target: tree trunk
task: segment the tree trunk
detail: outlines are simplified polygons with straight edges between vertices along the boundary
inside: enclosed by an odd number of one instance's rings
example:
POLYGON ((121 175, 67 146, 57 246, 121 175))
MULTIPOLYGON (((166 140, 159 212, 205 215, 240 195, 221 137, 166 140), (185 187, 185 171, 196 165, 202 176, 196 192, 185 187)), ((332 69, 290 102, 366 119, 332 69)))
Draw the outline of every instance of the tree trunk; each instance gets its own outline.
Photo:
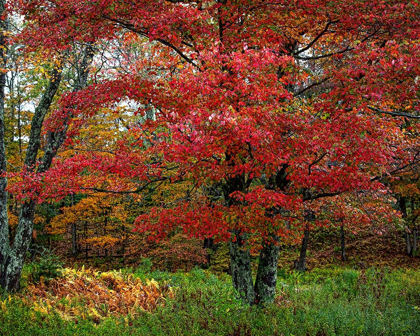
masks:
POLYGON ((73 256, 77 256, 78 252, 77 241, 77 225, 76 223, 72 223, 71 226, 72 245, 72 254, 73 256))
POLYGON ((85 260, 89 259, 88 258, 88 250, 87 237, 88 239, 87 234, 87 221, 84 221, 84 231, 85 247, 85 260))
POLYGON ((244 237, 240 234, 237 233, 235 236, 237 240, 229 242, 230 261, 231 273, 232 277, 233 285, 238 294, 239 297, 244 303, 252 305, 255 300, 255 294, 253 284, 251 267, 250 252, 246 249, 244 237))
POLYGON ((276 291, 278 258, 280 249, 279 245, 275 243, 279 241, 276 238, 276 242, 269 243, 264 243, 259 257, 259 261, 256 280, 255 283, 255 303, 258 304, 272 303, 274 300, 276 291))
MULTIPOLYGON (((203 248, 206 249, 214 249, 214 240, 211 236, 210 238, 205 238, 204 241, 203 248)), ((211 258, 210 253, 207 253, 206 257, 208 265, 209 263, 210 265, 211 258)))
MULTIPOLYGON (((411 230, 410 230, 408 225, 406 225, 404 233, 406 249, 407 255, 411 256, 413 252, 413 247, 411 243, 411 230)), ((402 214, 402 218, 404 219, 405 223, 408 224, 407 222, 408 221, 407 216, 408 218, 407 209, 407 201, 406 197, 402 196, 398 199, 399 206, 402 214)))
POLYGON ((410 234, 407 230, 409 229, 407 228, 406 227, 405 236, 406 249, 407 255, 409 255, 410 257, 412 250, 411 243, 411 239, 410 234))
MULTIPOLYGON (((5 201, 6 210, 2 210, 3 202, 0 206, 0 285, 7 291, 18 291, 19 285, 22 270, 28 248, 31 241, 33 229, 33 222, 36 204, 34 200, 27 201, 22 204, 19 219, 16 235, 12 246, 10 246, 9 237, 4 234, 8 227, 7 218, 7 196, 4 191, 7 180, 0 180, 0 199, 2 196, 2 189, 5 196, 0 201, 0 203, 5 201)), ((41 99, 39 104, 36 109, 31 124, 31 129, 25 159, 25 165, 29 171, 34 171, 38 153, 40 146, 40 138, 43 122, 59 86, 61 79, 62 69, 56 68, 53 69, 49 84, 41 99)), ((65 137, 67 128, 64 131, 60 131, 57 137, 49 139, 42 162, 36 171, 39 173, 45 172, 52 165, 52 160, 63 142, 65 137)), ((4 147, 4 83, 0 74, 0 113, 2 121, 0 127, 0 161, 6 162, 5 152, 1 152, 4 147)), ((82 63, 82 69, 84 69, 80 75, 76 90, 80 89, 80 83, 86 84, 87 74, 87 68, 93 57, 91 48, 86 48, 86 53, 82 63)), ((0 0, 0 15, 4 10, 4 1, 0 0)), ((0 46, 5 44, 3 34, 0 40, 0 46)), ((2 162, 0 162, 0 167, 4 173, 6 168, 1 166, 2 162)), ((4 22, 2 19, 2 26, 4 22)))
POLYGON ((342 261, 348 261, 345 248, 345 230, 343 222, 340 227, 340 231, 341 245, 341 257, 342 261))
POLYGON ((123 231, 122 238, 122 255, 125 256, 125 252, 126 238, 127 240, 125 230, 125 226, 123 223, 122 228, 122 233, 123 231))
MULTIPOLYGON (((103 233, 104 231, 104 237, 106 237, 107 231, 107 227, 108 221, 107 212, 105 212, 104 217, 104 228, 103 233)), ((105 257, 109 256, 108 255, 108 249, 105 247, 104 249, 105 257)))
POLYGON ((298 261, 295 262, 295 269, 301 271, 305 271, 307 270, 306 266, 306 262, 307 250, 309 241, 310 231, 309 222, 311 222, 315 220, 315 214, 314 212, 310 210, 306 210, 305 213, 305 218, 306 224, 302 241, 300 255, 298 261))
MULTIPOLYGON (((7 179, 6 175, 7 169, 7 165, 5 145, 5 112, 4 108, 5 98, 6 72, 1 71, 0 74, 0 285, 4 288, 5 280, 5 276, 10 263, 11 263, 9 233, 7 201, 7 179)), ((0 67, 6 70, 6 50, 5 31, 7 27, 6 21, 3 17, 5 10, 5 0, 0 0, 0 67)))
MULTIPOLYGON (((2 271, 1 278, 2 276, 1 285, 7 291, 15 291, 19 290, 19 283, 23 266, 29 246, 31 242, 33 230, 33 222, 36 204, 35 200, 30 200, 23 203, 21 206, 17 230, 14 238, 13 245, 9 247, 6 259, 0 261, 2 271)), ((40 138, 43 122, 59 86, 61 79, 61 69, 54 68, 50 82, 42 97, 40 102, 35 111, 31 124, 31 129, 25 159, 25 166, 30 172, 34 170, 37 156, 40 146, 40 138)), ((5 242, 1 241, 2 247, 5 242)))
POLYGON ((16 234, 14 239, 13 246, 8 257, 8 259, 4 265, 4 271, 1 283, 2 286, 6 291, 11 292, 18 291, 20 287, 20 279, 22 270, 28 249, 32 239, 33 227, 34 223, 33 221, 36 205, 35 201, 31 200, 22 204, 20 212, 19 221, 16 234))
POLYGON ((413 242, 412 251, 412 255, 416 255, 417 249, 418 242, 417 244, 418 231, 417 229, 413 229, 413 242))
MULTIPOLYGON (((72 254, 73 256, 77 256, 78 252, 77 239, 77 223, 75 222, 74 221, 71 225, 71 229, 72 247, 72 254)), ((74 193, 72 193, 71 196, 71 205, 74 206, 74 193)))
POLYGON ((308 226, 304 231, 304 236, 302 240, 300 254, 299 258, 297 262, 295 262, 295 269, 301 271, 306 271, 306 260, 307 250, 309 239, 310 232, 308 226))

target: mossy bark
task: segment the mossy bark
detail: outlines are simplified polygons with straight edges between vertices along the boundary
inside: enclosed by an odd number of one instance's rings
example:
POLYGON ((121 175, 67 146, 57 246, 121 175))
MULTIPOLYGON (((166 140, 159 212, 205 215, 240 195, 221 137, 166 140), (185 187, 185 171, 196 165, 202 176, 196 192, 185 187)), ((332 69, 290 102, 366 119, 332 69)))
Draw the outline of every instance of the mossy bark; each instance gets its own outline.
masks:
POLYGON ((234 288, 237 292, 240 299, 245 303, 250 305, 254 304, 255 300, 255 293, 253 285, 251 266, 250 252, 246 247, 244 237, 239 234, 235 234, 235 241, 230 241, 229 244, 230 262, 231 274, 234 288))
POLYGON ((14 238, 13 246, 8 255, 7 262, 3 265, 3 276, 1 282, 1 286, 7 291, 11 292, 19 290, 21 274, 26 256, 32 237, 34 221, 33 222, 36 204, 34 200, 23 203, 22 205, 19 217, 19 222, 16 234, 14 238))
POLYGON ((276 291, 278 259, 280 247, 276 242, 268 242, 264 244, 259 256, 259 261, 256 280, 255 283, 255 303, 258 304, 272 303, 274 300, 276 291))

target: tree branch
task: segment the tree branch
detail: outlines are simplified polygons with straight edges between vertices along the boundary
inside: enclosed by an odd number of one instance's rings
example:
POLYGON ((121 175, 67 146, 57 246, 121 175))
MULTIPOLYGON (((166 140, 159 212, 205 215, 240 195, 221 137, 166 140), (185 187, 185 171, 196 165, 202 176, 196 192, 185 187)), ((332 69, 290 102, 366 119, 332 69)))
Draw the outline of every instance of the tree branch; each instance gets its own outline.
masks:
POLYGON ((295 94, 294 95, 295 97, 300 95, 314 87, 322 84, 329 80, 332 77, 327 77, 317 82, 311 84, 305 88, 302 89, 295 94))
POLYGON ((375 112, 391 115, 397 117, 404 117, 414 119, 420 119, 420 117, 419 115, 415 115, 408 113, 400 111, 387 111, 377 108, 370 106, 368 106, 369 109, 375 112))
POLYGON ((303 201, 306 201, 313 200, 321 198, 328 197, 336 196, 344 192, 326 192, 324 193, 312 194, 306 195, 303 197, 303 201))
POLYGON ((293 55, 295 56, 300 54, 311 48, 328 30, 329 26, 332 24, 339 22, 339 20, 330 21, 332 20, 328 21, 325 27, 310 43, 305 47, 301 49, 296 51, 293 55))

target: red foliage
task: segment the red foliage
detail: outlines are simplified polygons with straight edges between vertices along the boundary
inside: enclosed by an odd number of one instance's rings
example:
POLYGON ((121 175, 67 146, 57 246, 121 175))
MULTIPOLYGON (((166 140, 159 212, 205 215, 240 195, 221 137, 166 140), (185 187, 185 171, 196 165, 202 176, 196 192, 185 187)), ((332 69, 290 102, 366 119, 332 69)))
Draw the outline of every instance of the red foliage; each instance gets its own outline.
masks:
MULTIPOLYGON (((42 177, 42 187, 37 184, 40 179, 27 177, 18 188, 37 189, 41 198, 71 191, 101 188, 111 179, 112 192, 141 191, 162 181, 189 181, 195 188, 216 184, 222 192, 217 199, 205 193, 167 208, 155 208, 137 218, 138 231, 151 231, 156 238, 162 238, 179 225, 188 235, 198 237, 214 236, 227 240, 233 231, 250 232, 264 238, 274 235, 286 236, 293 224, 303 220, 305 210, 313 206, 308 201, 344 193, 385 189, 376 177, 387 173, 404 136, 400 128, 401 118, 379 116, 372 108, 389 111, 399 110, 414 114, 419 111, 418 97, 420 65, 418 13, 418 1, 347 1, 310 0, 294 1, 170 1, 154 0, 129 2, 116 0, 96 1, 60 0, 50 1, 19 1, 19 8, 33 24, 21 34, 23 39, 55 49, 69 48, 69 41, 85 42, 120 39, 140 41, 151 50, 146 60, 126 61, 131 73, 104 73, 99 75, 101 82, 77 93, 62 98, 62 106, 74 106, 73 136, 77 136, 78 124, 101 109, 129 100, 142 104, 136 112, 140 115, 152 105, 156 118, 140 124, 132 124, 111 158, 100 153, 80 153, 69 159, 58 160, 54 168, 42 177), (283 168, 285 175, 282 181, 276 180, 283 168), (83 172, 88 179, 78 177, 83 172)), ((49 128, 56 128, 62 112, 58 111, 49 121, 49 128)))

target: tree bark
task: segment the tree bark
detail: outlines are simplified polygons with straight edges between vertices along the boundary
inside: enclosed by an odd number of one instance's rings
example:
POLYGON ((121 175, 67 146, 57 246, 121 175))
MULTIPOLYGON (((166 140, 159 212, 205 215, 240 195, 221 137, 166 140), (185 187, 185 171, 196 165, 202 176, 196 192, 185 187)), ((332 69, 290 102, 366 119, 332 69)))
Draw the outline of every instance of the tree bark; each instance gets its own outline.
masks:
POLYGON ((345 248, 345 230, 343 222, 340 227, 341 252, 341 257, 342 261, 348 261, 345 248))
POLYGON ((261 251, 260 252, 259 261, 256 280, 255 283, 255 303, 258 304, 272 303, 274 300, 276 291, 278 259, 280 248, 278 244, 278 238, 276 238, 274 242, 270 242, 264 243, 261 251))
POLYGON ((22 270, 28 249, 31 242, 34 222, 33 222, 35 210, 36 202, 32 200, 24 203, 21 207, 18 225, 12 248, 8 256, 8 261, 4 265, 4 271, 1 285, 6 291, 11 292, 18 291, 20 288, 20 279, 22 270))
POLYGON ((236 233, 235 236, 236 240, 229 242, 230 261, 231 273, 232 277, 233 285, 238 294, 239 298, 245 303, 250 305, 254 304, 255 300, 255 293, 253 285, 251 266, 250 253, 248 249, 246 249, 244 237, 240 233, 236 233))

